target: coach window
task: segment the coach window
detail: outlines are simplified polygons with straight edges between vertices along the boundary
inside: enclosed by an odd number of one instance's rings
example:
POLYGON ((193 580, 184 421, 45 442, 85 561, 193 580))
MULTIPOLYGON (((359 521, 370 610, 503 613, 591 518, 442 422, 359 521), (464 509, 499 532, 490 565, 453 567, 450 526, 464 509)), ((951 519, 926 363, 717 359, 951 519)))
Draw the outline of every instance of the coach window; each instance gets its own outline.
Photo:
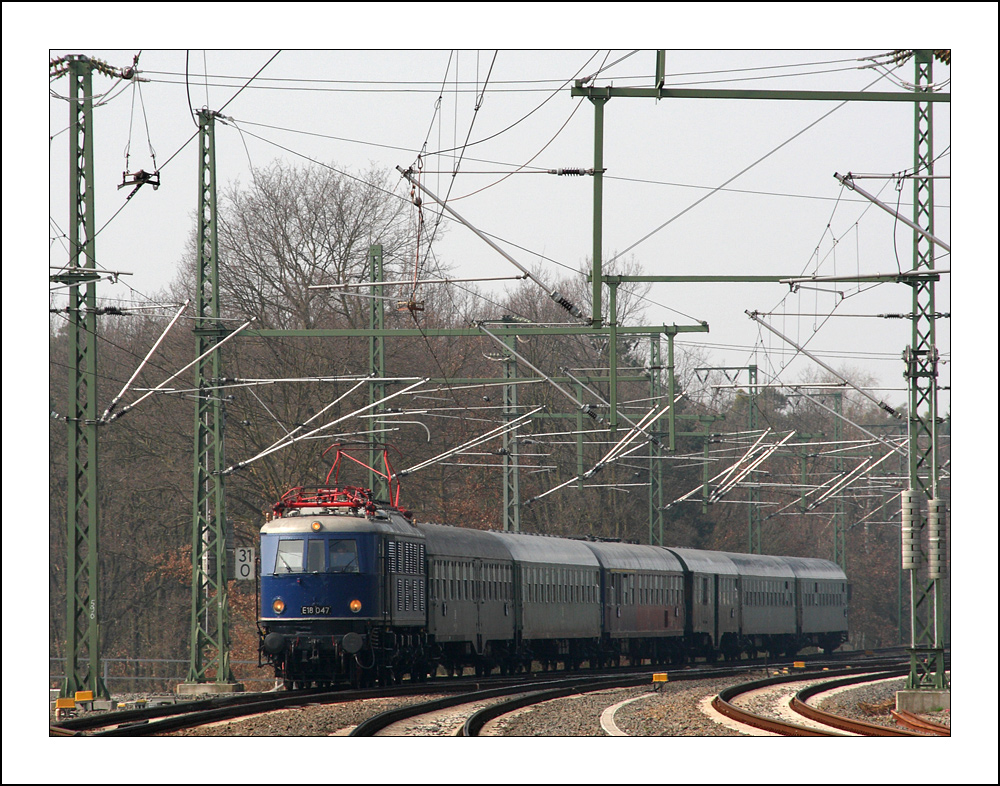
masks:
POLYGON ((300 539, 279 540, 275 564, 274 574, 297 572, 302 572, 303 566, 304 540, 300 539))
POLYGON ((356 541, 351 539, 331 540, 329 548, 329 566, 328 571, 332 573, 359 573, 357 546, 356 541))

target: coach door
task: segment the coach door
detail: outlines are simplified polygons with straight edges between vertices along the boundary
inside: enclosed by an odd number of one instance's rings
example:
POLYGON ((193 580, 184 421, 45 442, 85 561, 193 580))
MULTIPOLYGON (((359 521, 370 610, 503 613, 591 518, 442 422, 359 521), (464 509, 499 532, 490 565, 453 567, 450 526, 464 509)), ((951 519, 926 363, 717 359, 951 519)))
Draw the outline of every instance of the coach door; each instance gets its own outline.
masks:
POLYGON ((474 606, 475 628, 475 646, 477 654, 483 652, 483 618, 485 597, 484 570, 482 559, 473 559, 472 568, 472 586, 474 606))
POLYGON ((721 605, 720 588, 722 577, 717 575, 712 575, 710 581, 713 586, 712 595, 714 602, 713 617, 714 623, 713 627, 714 645, 717 647, 721 639, 720 620, 720 609, 721 605))

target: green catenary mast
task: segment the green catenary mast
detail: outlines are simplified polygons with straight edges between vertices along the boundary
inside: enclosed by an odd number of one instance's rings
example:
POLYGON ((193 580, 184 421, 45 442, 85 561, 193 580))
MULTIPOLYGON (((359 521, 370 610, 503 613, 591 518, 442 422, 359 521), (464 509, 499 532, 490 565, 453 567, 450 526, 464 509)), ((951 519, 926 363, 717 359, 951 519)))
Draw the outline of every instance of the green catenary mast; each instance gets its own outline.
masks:
POLYGON ((79 690, 91 690, 96 698, 108 698, 108 692, 99 672, 99 632, 98 487, 96 293, 93 130, 92 115, 93 105, 92 74, 96 64, 104 72, 103 67, 80 55, 52 63, 54 75, 69 72, 70 136, 70 265, 66 274, 53 277, 53 281, 69 285, 68 332, 70 358, 68 432, 68 470, 66 596, 66 676, 59 695, 72 698, 79 690), (86 291, 82 297, 80 291, 85 283, 86 291))
POLYGON ((227 580, 226 519, 224 484, 224 412, 222 402, 215 388, 221 378, 221 359, 217 344, 227 334, 220 320, 220 308, 214 122, 217 113, 205 109, 198 112, 199 143, 198 208, 195 335, 196 339, 196 399, 192 536, 192 596, 190 634, 190 662, 188 676, 180 692, 199 692, 190 686, 203 685, 214 679, 214 689, 225 691, 236 688, 229 660, 230 636, 227 580))
MULTIPOLYGON (((938 356, 936 342, 935 279, 930 276, 913 281, 912 342, 904 354, 909 391, 909 489, 904 493, 903 550, 903 567, 910 575, 911 665, 907 688, 913 690, 944 690, 947 686, 944 660, 945 614, 944 599, 946 504, 941 497, 939 482, 937 375, 938 356), (922 509, 924 499, 927 506, 926 525, 923 520, 922 509), (922 548, 924 532, 926 536, 926 553, 922 548)), ((913 222, 931 236, 934 232, 932 104, 922 99, 931 97, 933 55, 950 63, 950 53, 935 53, 929 50, 916 50, 914 54, 916 70, 916 94, 920 99, 915 105, 913 222)), ((934 270, 934 245, 926 235, 914 231, 913 269, 919 271, 934 270)))

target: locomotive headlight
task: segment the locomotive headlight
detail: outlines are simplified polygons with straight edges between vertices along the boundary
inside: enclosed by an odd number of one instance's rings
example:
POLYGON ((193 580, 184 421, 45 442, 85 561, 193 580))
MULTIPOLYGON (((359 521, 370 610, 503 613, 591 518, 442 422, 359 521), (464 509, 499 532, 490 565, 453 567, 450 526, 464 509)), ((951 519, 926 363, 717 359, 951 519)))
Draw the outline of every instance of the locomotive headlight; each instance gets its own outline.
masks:
POLYGON ((352 612, 357 613, 361 610, 362 606, 361 601, 355 599, 350 602, 349 607, 352 612))
POLYGON ((272 608, 275 613, 280 614, 284 611, 285 607, 284 601, 279 598, 274 600, 272 604, 272 608))
POLYGON ((317 521, 313 521, 311 525, 311 527, 314 532, 318 532, 322 529, 322 525, 321 522, 317 521))

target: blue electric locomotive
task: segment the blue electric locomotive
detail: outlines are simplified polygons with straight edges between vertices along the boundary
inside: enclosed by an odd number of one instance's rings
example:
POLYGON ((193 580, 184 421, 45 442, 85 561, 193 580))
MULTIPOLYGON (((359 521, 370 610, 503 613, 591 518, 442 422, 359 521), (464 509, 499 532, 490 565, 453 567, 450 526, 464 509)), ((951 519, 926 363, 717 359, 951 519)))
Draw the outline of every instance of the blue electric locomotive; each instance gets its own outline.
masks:
MULTIPOLYGON (((272 518, 261 529, 260 652, 273 665, 279 679, 326 684, 349 675, 356 683, 390 679, 384 669, 401 665, 382 657, 382 651, 407 652, 410 659, 420 654, 426 620, 426 573, 424 536, 412 525, 409 513, 394 505, 376 504, 370 490, 352 486, 294 487, 275 505, 272 518)), ((339 466, 343 454, 339 450, 326 482, 339 466)))

